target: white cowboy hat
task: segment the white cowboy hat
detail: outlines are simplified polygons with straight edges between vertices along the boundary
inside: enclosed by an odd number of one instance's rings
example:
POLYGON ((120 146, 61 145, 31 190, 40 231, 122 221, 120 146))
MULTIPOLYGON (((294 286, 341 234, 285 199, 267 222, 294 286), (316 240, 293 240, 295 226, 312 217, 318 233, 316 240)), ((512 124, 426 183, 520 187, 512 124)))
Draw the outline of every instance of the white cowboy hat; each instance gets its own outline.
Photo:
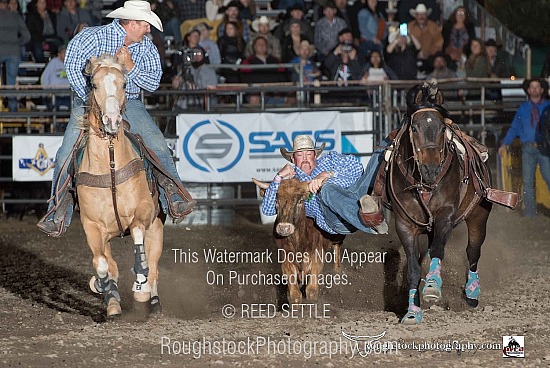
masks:
POLYGON ((258 32, 258 28, 259 24, 268 24, 269 26, 269 30, 272 31, 277 25, 277 23, 273 20, 264 15, 259 18, 256 19, 252 22, 251 27, 255 32, 258 32))
POLYGON ((316 149, 312 140, 310 136, 306 135, 299 135, 294 138, 293 144, 293 149, 290 151, 283 147, 280 148, 281 155, 287 160, 292 162, 291 158, 293 153, 301 151, 315 151, 316 157, 318 158, 324 149, 326 144, 324 141, 320 147, 316 149))
POLYGON ((428 17, 432 13, 432 9, 431 8, 427 9, 425 5, 421 3, 419 3, 416 7, 415 9, 410 9, 409 12, 412 17, 417 17, 415 16, 419 13, 426 13, 428 17))
POLYGON ((140 20, 148 22, 152 26, 162 32, 163 28, 162 23, 160 19, 151 9, 149 1, 135 0, 131 0, 129 1, 125 1, 123 7, 118 8, 106 15, 107 18, 113 18, 133 20, 140 20))

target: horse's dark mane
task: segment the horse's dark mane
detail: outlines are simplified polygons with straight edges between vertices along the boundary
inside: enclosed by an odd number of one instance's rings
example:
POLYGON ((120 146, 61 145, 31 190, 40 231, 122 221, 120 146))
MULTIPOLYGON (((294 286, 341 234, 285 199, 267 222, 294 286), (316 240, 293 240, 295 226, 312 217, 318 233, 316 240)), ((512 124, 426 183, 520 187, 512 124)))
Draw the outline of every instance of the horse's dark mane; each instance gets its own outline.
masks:
POLYGON ((444 107, 437 103, 437 96, 440 92, 430 84, 426 83, 420 85, 419 83, 408 90, 406 95, 407 113, 408 117, 412 116, 413 113, 420 109, 425 108, 434 108, 439 112, 445 117, 449 117, 448 111, 444 107), (418 101, 419 96, 420 100, 418 101))

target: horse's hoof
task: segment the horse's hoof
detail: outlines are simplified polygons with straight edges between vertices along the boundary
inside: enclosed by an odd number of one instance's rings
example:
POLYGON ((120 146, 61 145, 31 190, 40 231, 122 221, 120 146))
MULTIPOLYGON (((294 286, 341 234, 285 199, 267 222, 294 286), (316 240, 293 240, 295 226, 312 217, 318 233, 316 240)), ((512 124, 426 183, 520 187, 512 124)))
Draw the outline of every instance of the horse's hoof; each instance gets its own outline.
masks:
POLYGON ((95 285, 96 281, 96 275, 92 276, 89 282, 89 286, 92 292, 99 294, 100 293, 97 289, 95 285))
POLYGON ((108 304, 107 309, 107 317, 114 317, 118 316, 122 314, 122 310, 121 309, 120 304, 115 298, 111 298, 108 304))
POLYGON ((158 296, 153 296, 150 303, 151 305, 151 313, 153 314, 157 314, 162 312, 162 307, 158 296))
POLYGON ((410 325, 417 325, 421 323, 423 318, 423 313, 421 310, 417 312, 414 312, 409 310, 401 320, 401 324, 410 325))
POLYGON ((149 292, 134 292, 134 300, 138 302, 147 302, 149 301, 151 297, 151 293, 149 292))
POLYGON ((441 290, 437 285, 427 284, 426 284, 423 289, 422 291, 423 301, 427 302, 436 303, 440 301, 442 295, 441 290))
POLYGON ((466 301, 469 306, 475 308, 478 306, 479 302, 477 299, 473 299, 466 297, 466 301))

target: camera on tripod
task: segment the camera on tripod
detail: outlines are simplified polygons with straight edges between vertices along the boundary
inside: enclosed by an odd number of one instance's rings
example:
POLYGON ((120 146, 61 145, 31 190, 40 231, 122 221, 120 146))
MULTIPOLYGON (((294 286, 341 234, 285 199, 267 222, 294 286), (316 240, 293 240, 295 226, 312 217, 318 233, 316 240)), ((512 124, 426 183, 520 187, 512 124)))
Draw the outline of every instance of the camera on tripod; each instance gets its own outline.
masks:
POLYGON ((185 65, 190 65, 193 63, 197 63, 202 61, 204 57, 202 50, 199 48, 189 48, 187 47, 180 51, 180 55, 182 56, 184 66, 185 65))

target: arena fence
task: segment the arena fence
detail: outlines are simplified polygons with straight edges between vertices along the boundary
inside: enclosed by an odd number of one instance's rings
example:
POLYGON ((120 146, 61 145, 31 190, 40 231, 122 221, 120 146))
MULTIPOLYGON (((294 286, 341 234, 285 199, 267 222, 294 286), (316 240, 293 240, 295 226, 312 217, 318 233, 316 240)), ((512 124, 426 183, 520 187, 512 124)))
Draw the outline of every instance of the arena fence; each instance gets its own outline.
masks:
MULTIPOLYGON (((299 112, 311 112, 320 111, 346 113, 364 112, 372 116, 372 129, 342 130, 341 136, 347 138, 370 135, 376 143, 398 126, 405 111, 405 93, 417 81, 387 81, 382 83, 362 85, 356 82, 349 82, 347 86, 332 82, 321 82, 316 85, 297 85, 287 84, 265 85, 220 85, 217 89, 199 90, 174 90, 165 85, 154 93, 146 93, 142 97, 153 117, 165 133, 168 142, 175 140, 176 118, 182 114, 216 114, 222 117, 226 114, 265 113, 285 114, 299 112), (175 107, 174 101, 179 98, 192 98, 200 102, 183 110, 175 107), (246 100, 247 94, 261 94, 260 104, 252 106, 246 100), (285 96, 274 103, 269 99, 270 95, 285 96)), ((446 97, 446 105, 454 120, 466 131, 476 136, 484 143, 490 137, 492 142, 498 141, 501 132, 509 123, 516 108, 525 99, 520 80, 477 79, 437 80, 437 87, 441 89, 446 97)), ((12 138, 17 135, 60 136, 63 126, 68 121, 69 111, 44 111, 38 100, 42 97, 52 97, 70 94, 69 90, 45 90, 31 87, 23 89, 1 89, 1 97, 15 96, 28 102, 28 111, 0 112, 0 188, 2 192, 0 202, 3 206, 38 203, 44 203, 46 198, 12 194, 20 184, 12 181, 12 138)), ((259 203, 254 186, 245 183, 215 182, 200 184, 206 188, 204 198, 199 198, 200 209, 206 209, 199 222, 216 223, 216 218, 221 219, 226 217, 215 215, 221 210, 233 209, 237 206, 255 207, 259 203)), ((361 155, 368 157, 368 152, 361 155)))

